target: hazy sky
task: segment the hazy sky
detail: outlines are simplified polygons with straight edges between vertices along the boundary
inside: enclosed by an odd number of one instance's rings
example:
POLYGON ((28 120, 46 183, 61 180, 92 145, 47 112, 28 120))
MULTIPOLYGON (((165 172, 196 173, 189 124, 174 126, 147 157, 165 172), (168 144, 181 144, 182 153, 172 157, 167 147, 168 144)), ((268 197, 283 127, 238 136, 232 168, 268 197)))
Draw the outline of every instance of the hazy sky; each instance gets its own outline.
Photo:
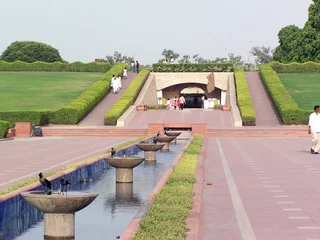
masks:
POLYGON ((51 45, 59 50, 63 58, 70 62, 77 61, 90 62, 97 58, 103 58, 118 51, 129 56, 133 56, 143 64, 157 62, 161 57, 161 53, 164 48, 173 49, 181 55, 191 55, 199 53, 204 58, 226 57, 231 52, 243 56, 246 61, 250 56, 249 52, 253 46, 267 46, 276 47, 278 43, 277 33, 282 27, 293 24, 302 27, 307 19, 309 6, 312 0, 229 0, 225 1, 217 0, 164 0, 158 1, 140 0, 29 0, 0 0, 0 21, 1 25, 0 38, 0 52, 4 51, 9 44, 17 40, 23 40, 38 41, 51 45))

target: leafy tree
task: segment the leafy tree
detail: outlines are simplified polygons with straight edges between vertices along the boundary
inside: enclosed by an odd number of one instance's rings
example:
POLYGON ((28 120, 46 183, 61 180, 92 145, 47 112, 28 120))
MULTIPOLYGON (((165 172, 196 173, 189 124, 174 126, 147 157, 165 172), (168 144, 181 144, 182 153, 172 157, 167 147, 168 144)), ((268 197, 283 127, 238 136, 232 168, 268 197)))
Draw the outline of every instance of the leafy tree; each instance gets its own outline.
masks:
POLYGON ((298 62, 315 61, 320 61, 320 0, 313 0, 313 2, 309 8, 309 14, 308 19, 304 26, 301 30, 296 26, 292 25, 285 27, 280 30, 278 35, 279 39, 279 45, 276 49, 273 56, 275 60, 286 63, 294 61, 298 62))
POLYGON ((191 63, 190 58, 190 56, 189 55, 185 55, 182 57, 183 58, 179 60, 178 63, 191 63))
POLYGON ((266 47, 264 46, 259 47, 255 46, 255 48, 254 46, 250 52, 255 58, 255 62, 257 65, 261 64, 265 64, 271 62, 273 59, 273 55, 272 57, 273 51, 270 47, 266 47))
POLYGON ((129 57, 125 55, 122 55, 120 52, 116 51, 112 54, 114 55, 110 55, 106 56, 106 60, 105 61, 112 65, 119 62, 123 62, 129 64, 135 59, 133 57, 129 57))
POLYGON ((164 57, 167 62, 171 60, 171 59, 175 60, 179 58, 180 55, 172 50, 168 49, 164 49, 162 52, 162 56, 164 56, 164 57))
POLYGON ((47 62, 64 62, 60 55, 58 50, 49 45, 42 43, 31 41, 16 41, 11 44, 1 55, 0 60, 11 62, 17 61, 17 60, 30 63, 38 61, 47 62))

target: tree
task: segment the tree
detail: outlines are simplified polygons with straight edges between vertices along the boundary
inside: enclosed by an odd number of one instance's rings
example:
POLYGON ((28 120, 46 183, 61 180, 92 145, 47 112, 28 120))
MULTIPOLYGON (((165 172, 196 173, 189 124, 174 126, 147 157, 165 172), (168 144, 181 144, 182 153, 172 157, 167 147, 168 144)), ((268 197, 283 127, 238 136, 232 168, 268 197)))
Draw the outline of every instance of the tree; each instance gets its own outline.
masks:
POLYGON ((297 62, 316 61, 320 61, 320 0, 313 0, 313 4, 310 5, 308 19, 303 28, 301 30, 296 26, 292 25, 285 27, 280 30, 278 35, 279 41, 279 46, 276 48, 273 56, 275 60, 286 63, 294 61, 297 62))
POLYGON ((31 41, 17 41, 9 45, 5 51, 1 54, 0 60, 11 62, 17 61, 17 60, 30 63, 38 61, 47 62, 64 62, 60 55, 58 50, 49 45, 42 43, 31 41))
POLYGON ((183 58, 179 60, 178 63, 191 63, 190 60, 190 56, 189 55, 185 55, 182 57, 183 58))
POLYGON ((164 56, 164 57, 167 62, 171 60, 172 58, 174 61, 179 58, 179 54, 174 52, 173 50, 168 49, 164 49, 162 52, 162 56, 164 56))
POLYGON ((128 64, 130 64, 134 59, 133 57, 129 57, 125 55, 122 55, 120 52, 116 51, 112 54, 114 55, 110 55, 106 56, 106 62, 107 62, 112 65, 119 62, 124 62, 128 64))
POLYGON ((250 52, 255 58, 255 62, 257 65, 261 64, 265 64, 271 62, 273 59, 273 55, 272 57, 273 51, 272 49, 271 51, 271 47, 260 46, 262 47, 254 46, 250 52))

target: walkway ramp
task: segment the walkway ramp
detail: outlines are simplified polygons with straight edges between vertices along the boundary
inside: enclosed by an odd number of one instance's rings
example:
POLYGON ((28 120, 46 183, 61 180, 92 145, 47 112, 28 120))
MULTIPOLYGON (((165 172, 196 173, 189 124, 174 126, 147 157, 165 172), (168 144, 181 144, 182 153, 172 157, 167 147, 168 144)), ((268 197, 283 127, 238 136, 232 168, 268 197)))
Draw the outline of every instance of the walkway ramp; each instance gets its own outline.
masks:
POLYGON ((256 115, 256 126, 261 127, 277 127, 281 126, 281 123, 276 111, 274 108, 272 101, 271 101, 258 72, 246 72, 245 74, 247 79, 248 85, 250 92, 255 111, 256 115))
POLYGON ((111 90, 95 107, 92 111, 88 113, 85 117, 78 125, 81 126, 104 126, 104 115, 121 96, 134 78, 135 78, 137 74, 131 73, 132 72, 128 73, 128 78, 122 80, 122 88, 119 92, 118 94, 113 94, 111 90))

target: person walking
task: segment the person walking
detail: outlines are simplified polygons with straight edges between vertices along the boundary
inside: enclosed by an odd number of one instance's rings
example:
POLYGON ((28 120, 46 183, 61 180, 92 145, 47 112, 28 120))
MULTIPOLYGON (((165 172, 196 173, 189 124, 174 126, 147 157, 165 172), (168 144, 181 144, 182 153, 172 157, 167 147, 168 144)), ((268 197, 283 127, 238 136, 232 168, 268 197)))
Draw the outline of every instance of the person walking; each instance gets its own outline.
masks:
POLYGON ((125 67, 123 71, 123 78, 126 79, 127 79, 127 68, 125 67))
POLYGON ((182 110, 183 110, 184 106, 186 102, 184 97, 182 94, 179 98, 179 105, 180 103, 179 109, 182 110))
POLYGON ((135 73, 135 63, 133 60, 131 63, 131 72, 134 73, 135 73))
POLYGON ((140 68, 140 64, 137 60, 136 62, 136 72, 138 75, 140 68))
POLYGON ((312 139, 311 154, 319 154, 320 144, 320 117, 319 110, 320 112, 320 107, 319 105, 315 105, 317 106, 314 106, 314 112, 309 115, 308 133, 312 135, 312 139))

